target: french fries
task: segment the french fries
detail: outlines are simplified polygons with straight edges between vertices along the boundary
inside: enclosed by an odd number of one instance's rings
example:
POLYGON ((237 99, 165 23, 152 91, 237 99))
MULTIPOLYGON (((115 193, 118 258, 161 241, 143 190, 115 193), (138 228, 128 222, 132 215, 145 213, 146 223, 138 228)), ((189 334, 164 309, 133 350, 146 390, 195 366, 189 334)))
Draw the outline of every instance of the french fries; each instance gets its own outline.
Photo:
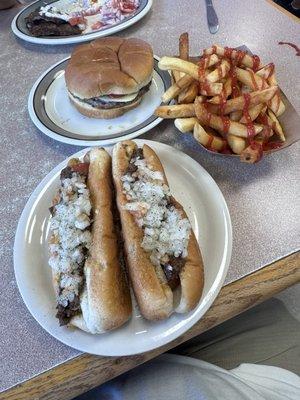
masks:
POLYGON ((223 84, 218 82, 214 83, 207 82, 205 83, 200 83, 199 86, 199 91, 201 95, 207 96, 211 96, 220 95, 222 92, 223 88, 223 84))
POLYGON ((208 55, 217 54, 218 56, 233 60, 237 65, 242 65, 250 68, 254 70, 256 70, 262 67, 260 60, 258 56, 252 56, 243 51, 234 49, 232 48, 225 47, 225 48, 222 47, 217 45, 213 45, 213 46, 209 48, 204 50, 204 55, 208 55))
POLYGON ((230 96, 232 92, 232 78, 228 78, 225 82, 221 94, 213 97, 209 100, 208 101, 209 103, 216 104, 220 104, 230 96))
POLYGON ((173 84, 164 94, 162 98, 163 102, 168 102, 174 98, 177 104, 166 106, 159 106, 154 114, 162 118, 175 118, 174 123, 177 129, 183 133, 193 132, 194 138, 203 146, 212 151, 231 153, 239 155, 242 162, 253 163, 260 161, 264 151, 278 146, 285 141, 285 135, 278 118, 285 110, 285 106, 281 98, 275 74, 275 68, 273 62, 263 66, 259 57, 240 50, 216 45, 204 50, 197 64, 189 55, 189 35, 185 33, 180 36, 179 45, 179 57, 162 57, 158 64, 159 68, 170 71, 174 78, 173 84))
POLYGON ((180 104, 187 103, 185 104, 191 103, 193 102, 198 94, 198 86, 197 82, 194 81, 185 89, 178 95, 178 103, 180 104))
POLYGON ((197 118, 193 117, 189 117, 191 118, 176 118, 174 122, 174 124, 179 131, 183 133, 185 133, 193 131, 195 124, 199 122, 198 121, 197 118))
POLYGON ((245 109, 245 106, 250 107, 257 106, 255 105, 267 103, 275 94, 278 88, 277 86, 273 86, 266 89, 248 93, 244 94, 241 96, 227 100, 222 111, 220 105, 209 104, 209 111, 217 113, 229 114, 235 111, 241 111, 245 109))
POLYGON ((196 122, 194 126, 193 133, 195 139, 201 144, 210 150, 214 151, 218 151, 222 150, 226 148, 227 144, 226 140, 222 139, 223 138, 218 137, 211 133, 209 133, 201 126, 199 122, 196 122))
MULTIPOLYGON (((226 138, 227 135, 230 134, 241 137, 246 138, 249 136, 248 127, 244 124, 230 120, 230 118, 226 116, 221 117, 220 115, 213 114, 208 111, 203 103, 198 102, 196 97, 194 110, 196 115, 200 122, 211 127, 216 130, 222 135, 226 138)), ((262 131, 263 127, 264 126, 253 124, 255 135, 262 131)))
POLYGON ((228 135, 227 137, 227 141, 234 154, 240 155, 245 149, 247 146, 247 141, 243 138, 233 135, 228 135))
POLYGON ((210 83, 214 83, 217 82, 226 77, 230 69, 230 63, 226 60, 222 60, 219 66, 217 67, 211 72, 205 76, 205 80, 210 83))
MULTIPOLYGON (((254 121, 262 111, 264 107, 265 107, 263 103, 260 103, 250 108, 249 109, 249 116, 252 122, 253 121, 254 121)), ((240 120, 239 122, 243 123, 247 123, 248 122, 246 117, 244 115, 240 120)))
POLYGON ((272 128, 276 133, 279 137, 282 142, 283 142, 286 140, 285 137, 283 130, 280 123, 279 122, 275 114, 273 113, 271 109, 268 110, 268 115, 271 120, 272 120, 272 124, 271 126, 272 128))
MULTIPOLYGON (((167 57, 165 56, 160 59, 158 65, 161 70, 173 70, 177 71, 182 72, 191 76, 196 80, 200 79, 199 78, 198 71, 199 69, 197 65, 193 63, 188 61, 182 60, 180 58, 172 57, 167 57)), ((218 57, 214 55, 214 57, 207 58, 205 64, 204 63, 205 69, 206 69, 214 65, 219 61, 218 57)))
POLYGON ((179 55, 180 59, 189 61, 189 37, 187 32, 186 32, 182 34, 181 33, 179 40, 179 55))
POLYGON ((167 119, 192 117, 196 115, 195 112, 195 108, 193 103, 189 104, 174 105, 166 106, 160 106, 156 109, 155 114, 156 116, 167 119))
MULTIPOLYGON (((269 83, 263 76, 268 76, 267 73, 259 74, 259 70, 256 75, 252 70, 244 70, 240 68, 236 68, 237 79, 245 85, 255 91, 256 91, 268 88, 270 83, 273 82, 270 86, 274 87, 278 85, 277 84, 276 78, 273 79, 269 77, 269 83)), ((269 102, 269 106, 274 113, 279 117, 285 110, 285 106, 281 99, 278 91, 272 97, 269 102)))
POLYGON ((189 75, 185 75, 167 89, 167 91, 163 94, 162 99, 163 102, 168 102, 176 97, 180 94, 182 90, 186 88, 193 83, 194 79, 190 76, 189 75))

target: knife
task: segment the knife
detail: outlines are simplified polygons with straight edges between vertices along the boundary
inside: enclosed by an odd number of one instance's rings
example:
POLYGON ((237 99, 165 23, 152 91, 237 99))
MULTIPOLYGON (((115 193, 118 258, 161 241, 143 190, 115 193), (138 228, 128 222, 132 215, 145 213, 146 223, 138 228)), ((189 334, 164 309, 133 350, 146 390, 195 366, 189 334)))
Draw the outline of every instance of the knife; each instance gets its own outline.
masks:
POLYGON ((205 0, 206 2, 207 20, 210 33, 214 34, 218 31, 219 27, 219 23, 218 18, 213 5, 212 0, 205 0))

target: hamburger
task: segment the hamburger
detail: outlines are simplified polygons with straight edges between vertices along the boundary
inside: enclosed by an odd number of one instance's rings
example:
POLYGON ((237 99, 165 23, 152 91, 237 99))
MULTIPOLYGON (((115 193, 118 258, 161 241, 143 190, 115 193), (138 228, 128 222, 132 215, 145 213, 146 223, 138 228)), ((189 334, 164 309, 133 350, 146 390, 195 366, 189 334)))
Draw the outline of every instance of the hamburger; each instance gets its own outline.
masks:
POLYGON ((106 38, 98 39, 86 44, 77 47, 73 52, 66 68, 65 77, 69 97, 71 102, 81 114, 91 118, 108 119, 117 117, 138 106, 146 92, 150 89, 153 71, 153 52, 151 46, 143 40, 133 38, 127 39, 116 37, 108 37, 106 38))

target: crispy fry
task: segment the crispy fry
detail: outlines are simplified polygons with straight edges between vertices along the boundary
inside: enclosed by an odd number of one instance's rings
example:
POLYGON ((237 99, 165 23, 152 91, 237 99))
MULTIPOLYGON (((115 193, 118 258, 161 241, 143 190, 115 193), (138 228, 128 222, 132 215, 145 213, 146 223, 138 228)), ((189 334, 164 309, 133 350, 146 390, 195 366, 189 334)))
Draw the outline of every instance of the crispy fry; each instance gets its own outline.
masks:
POLYGON ((176 97, 179 93, 190 85, 194 80, 193 78, 187 75, 185 76, 176 82, 171 86, 167 89, 167 91, 163 94, 162 99, 163 102, 168 102, 172 99, 176 97))
POLYGON ((247 70, 240 68, 236 67, 236 75, 238 80, 248 87, 254 91, 256 91, 268 88, 269 86, 266 80, 260 76, 256 74, 251 70, 247 70))
MULTIPOLYGON (((180 58, 172 57, 162 57, 159 62, 158 65, 161 70, 174 70, 185 73, 191 76, 195 79, 198 80, 199 76, 198 75, 198 66, 193 63, 188 61, 182 60, 180 58)), ((214 57, 206 58, 204 62, 204 65, 205 69, 217 63, 219 60, 217 56, 214 57)))
POLYGON ((199 60, 198 65, 205 70, 210 68, 216 64, 220 61, 219 57, 216 55, 214 54, 210 56, 204 56, 199 60))
POLYGON ((232 92, 232 78, 228 78, 225 82, 223 86, 223 89, 221 94, 213 97, 209 100, 208 101, 213 104, 219 104, 230 96, 232 92))
POLYGON ((277 80, 275 76, 275 73, 273 73, 267 80, 267 81, 271 87, 272 86, 277 85, 277 80))
MULTIPOLYGON (((256 74, 251 70, 244 70, 240 68, 236 68, 237 79, 244 84, 253 90, 258 91, 256 90, 265 89, 270 87, 266 79, 259 74, 260 70, 256 74)), ((272 97, 269 102, 269 106, 274 113, 279 116, 285 111, 285 107, 280 97, 279 91, 272 97)), ((271 82, 276 82, 276 79, 271 82)))
POLYGON ((243 162, 250 163, 252 164, 257 162, 260 161, 263 155, 263 147, 262 142, 257 140, 253 142, 248 146, 244 149, 240 155, 240 160, 243 162))
POLYGON ((272 86, 277 84, 274 72, 275 67, 273 63, 270 63, 264 66, 256 72, 256 74, 263 78, 267 80, 272 76, 274 76, 275 82, 273 80, 272 86))
POLYGON ((181 78, 181 73, 178 71, 174 70, 172 71, 173 83, 174 83, 178 82, 181 78))
POLYGON ((208 134, 218 137, 220 137, 220 135, 217 131, 210 127, 206 125, 203 125, 203 127, 208 134))
MULTIPOLYGON (((237 122, 231 120, 227 117, 222 117, 210 113, 203 104, 199 102, 196 97, 195 104, 195 110, 196 116, 202 124, 207 125, 217 130, 221 135, 225 137, 229 134, 241 137, 248 138, 248 133, 247 126, 237 122)), ((254 128, 255 134, 259 133, 263 128, 262 126, 254 124, 254 128)))
POLYGON ((195 108, 193 103, 191 104, 172 105, 168 106, 159 106, 155 111, 155 115, 162 118, 179 118, 194 117, 195 115, 195 108))
POLYGON ((162 57, 159 62, 158 65, 161 70, 175 70, 181 72, 183 72, 191 76, 195 79, 197 80, 198 78, 198 66, 188 61, 182 60, 178 58, 174 57, 162 57))
POLYGON ((283 114, 285 110, 285 106, 280 96, 279 89, 268 103, 269 108, 271 109, 276 116, 279 116, 283 114))
POLYGON ((194 81, 191 85, 182 91, 178 96, 178 103, 180 104, 184 104, 193 103, 198 93, 198 89, 199 87, 198 82, 194 81))
POLYGON ((240 155, 240 159, 242 162, 253 163, 259 162, 263 155, 263 145, 268 142, 269 138, 274 134, 274 132, 269 126, 265 125, 262 131, 257 135, 243 151, 240 155))
MULTIPOLYGON (((247 100, 249 107, 255 106, 261 103, 266 103, 273 97, 276 92, 278 88, 277 86, 273 86, 266 89, 252 92, 243 95, 235 98, 229 99, 224 106, 222 110, 224 114, 229 114, 234 111, 243 110, 245 106, 247 100), (246 95, 248 96, 246 101, 246 95)), ((210 103, 209 108, 211 112, 218 113, 221 111, 220 106, 211 104, 210 103)))
POLYGON ((196 140, 201 144, 210 150, 220 151, 224 149, 226 146, 226 142, 227 141, 222 138, 207 133, 205 129, 201 126, 199 122, 195 122, 193 134, 196 140))
POLYGON ((267 105, 263 105, 265 106, 262 108, 261 114, 265 114, 267 110, 267 105))
POLYGON ((285 141, 285 137, 281 126, 278 120, 272 111, 268 109, 268 113, 263 114, 262 112, 257 118, 257 122, 264 125, 268 127, 277 134, 282 141, 285 141), (272 113, 273 117, 273 119, 269 116, 269 112, 272 113))
POLYGON ((230 115, 230 119, 237 122, 238 121, 240 121, 241 117, 242 119, 243 113, 242 111, 233 111, 235 112, 231 112, 230 115))
POLYGON ((207 75, 205 76, 205 80, 208 82, 212 83, 220 81, 221 79, 226 77, 230 69, 230 63, 226 60, 222 60, 222 61, 220 64, 220 65, 207 75))
POLYGON ((273 129, 269 126, 264 124, 263 129, 255 138, 255 141, 262 141, 263 143, 267 143, 270 138, 271 137, 272 137, 274 133, 273 129))
POLYGON ((256 67, 255 69, 261 68, 262 66, 258 57, 256 56, 252 56, 243 51, 230 48, 224 48, 218 45, 213 45, 213 46, 209 48, 204 50, 204 55, 216 54, 221 57, 224 57, 229 58, 238 63, 247 67, 254 69, 254 67, 256 67))
POLYGON ((227 137, 227 140, 228 144, 233 152, 233 153, 237 154, 241 154, 244 149, 246 148, 247 144, 246 140, 243 138, 233 135, 229 134, 227 137))
POLYGON ((201 95, 208 96, 213 96, 218 95, 222 92, 223 88, 223 84, 221 83, 215 82, 217 83, 211 83, 205 82, 207 83, 200 83, 199 86, 199 90, 201 95))
POLYGON ((174 120, 174 124, 177 129, 181 132, 184 133, 188 132, 192 132, 194 128, 195 123, 198 121, 197 118, 193 117, 189 118, 177 118, 174 120))
POLYGON ((286 140, 285 137, 283 130, 280 123, 279 122, 276 116, 272 111, 273 110, 268 109, 268 115, 272 121, 272 128, 279 137, 282 142, 283 142, 286 140))
MULTIPOLYGON (((250 108, 249 109, 249 114, 251 121, 254 121, 262 111, 265 107, 263 103, 261 103, 257 105, 250 108)), ((242 116, 242 117, 239 122, 243 123, 247 123, 247 119, 244 117, 246 116, 242 116)))
POLYGON ((180 34, 179 43, 179 57, 183 60, 189 60, 189 36, 187 32, 180 34))

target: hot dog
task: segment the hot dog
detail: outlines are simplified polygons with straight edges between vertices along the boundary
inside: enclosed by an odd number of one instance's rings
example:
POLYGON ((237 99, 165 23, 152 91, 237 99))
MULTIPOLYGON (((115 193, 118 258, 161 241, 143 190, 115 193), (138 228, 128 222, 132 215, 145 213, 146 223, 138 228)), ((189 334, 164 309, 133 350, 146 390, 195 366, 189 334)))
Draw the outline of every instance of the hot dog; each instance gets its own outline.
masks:
POLYGON ((95 148, 85 155, 83 162, 78 159, 71 159, 60 175, 60 187, 50 210, 52 215, 50 228, 52 233, 49 242, 50 257, 49 261, 53 274, 53 281, 57 302, 57 315, 61 325, 72 325, 90 333, 101 333, 119 327, 130 318, 132 309, 130 295, 122 259, 122 243, 118 230, 118 215, 114 200, 111 170, 111 156, 103 149, 95 148))
POLYGON ((201 297, 203 286, 203 267, 200 249, 184 209, 171 195, 163 167, 156 153, 147 144, 140 148, 132 141, 124 141, 115 146, 113 152, 113 176, 115 187, 117 204, 120 214, 128 269, 131 282, 137 302, 142 314, 146 319, 155 320, 167 318, 172 312, 185 313, 195 308, 201 297))

